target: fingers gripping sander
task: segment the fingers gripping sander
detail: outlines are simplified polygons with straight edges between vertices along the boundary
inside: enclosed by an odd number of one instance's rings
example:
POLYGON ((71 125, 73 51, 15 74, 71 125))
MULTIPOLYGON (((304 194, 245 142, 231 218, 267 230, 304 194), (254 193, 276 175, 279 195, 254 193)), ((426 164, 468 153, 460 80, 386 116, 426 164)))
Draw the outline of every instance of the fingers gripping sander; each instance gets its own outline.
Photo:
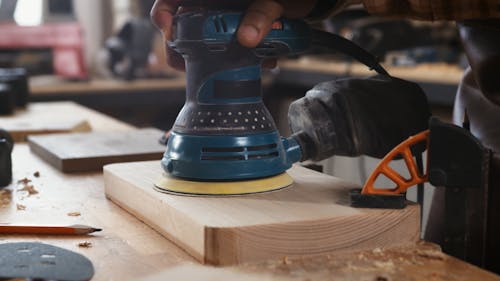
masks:
POLYGON ((301 158, 300 148, 293 138, 285 139, 281 138, 271 116, 262 101, 261 76, 261 64, 264 59, 304 52, 308 49, 311 41, 311 31, 307 24, 298 20, 281 20, 274 23, 273 28, 259 46, 253 49, 244 47, 237 42, 236 33, 242 14, 238 13, 197 12, 178 15, 174 22, 174 38, 168 45, 184 56, 186 64, 187 86, 187 96, 185 104, 174 124, 163 160, 162 165, 167 174, 155 185, 162 191, 204 195, 217 194, 236 194, 262 192, 284 187, 291 184, 291 178, 283 173, 301 158), (234 181, 243 181, 245 184, 235 184, 234 181), (264 182, 255 179, 265 178, 264 182))

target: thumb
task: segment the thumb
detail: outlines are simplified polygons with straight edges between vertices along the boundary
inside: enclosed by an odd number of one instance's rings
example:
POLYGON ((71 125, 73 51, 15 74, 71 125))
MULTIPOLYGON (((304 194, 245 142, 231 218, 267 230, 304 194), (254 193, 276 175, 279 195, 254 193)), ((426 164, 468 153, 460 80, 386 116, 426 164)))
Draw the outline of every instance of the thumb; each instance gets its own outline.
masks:
POLYGON ((242 21, 238 30, 237 37, 240 43, 244 46, 252 48, 257 46, 267 34, 270 30, 274 21, 282 15, 284 10, 281 4, 274 0, 257 0, 250 5, 242 21))

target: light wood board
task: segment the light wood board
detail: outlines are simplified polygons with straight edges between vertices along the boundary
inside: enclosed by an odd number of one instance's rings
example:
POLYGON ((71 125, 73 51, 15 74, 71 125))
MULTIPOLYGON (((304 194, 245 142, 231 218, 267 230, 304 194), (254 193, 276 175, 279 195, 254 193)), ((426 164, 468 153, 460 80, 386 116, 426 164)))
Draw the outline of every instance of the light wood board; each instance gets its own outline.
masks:
POLYGON ((161 159, 166 147, 160 144, 158 140, 162 136, 163 132, 157 129, 150 128, 148 129, 143 129, 120 132, 101 132, 69 134, 57 134, 41 136, 33 136, 29 137, 29 143, 31 150, 49 163, 63 172, 76 172, 101 171, 104 165, 114 163, 153 160, 161 159))
POLYGON ((34 135, 58 133, 73 132, 87 132, 92 130, 91 126, 86 118, 68 110, 64 110, 64 105, 66 104, 69 109, 76 107, 73 103, 62 103, 58 105, 55 103, 51 103, 56 107, 48 105, 47 107, 42 104, 30 104, 26 109, 18 110, 13 115, 0 117, 0 128, 7 130, 12 136, 15 142, 24 142, 27 140, 27 136, 34 135))
POLYGON ((238 197, 211 198, 178 196, 160 193, 153 189, 153 184, 162 173, 159 161, 107 165, 104 169, 105 189, 107 197, 182 247, 202 263, 218 265, 227 265, 287 256, 297 256, 367 249, 414 242, 418 240, 420 231, 418 206, 411 205, 402 210, 355 209, 348 206, 348 191, 355 186, 333 177, 296 166, 289 170, 289 174, 294 178, 295 182, 291 187, 277 192, 238 197))

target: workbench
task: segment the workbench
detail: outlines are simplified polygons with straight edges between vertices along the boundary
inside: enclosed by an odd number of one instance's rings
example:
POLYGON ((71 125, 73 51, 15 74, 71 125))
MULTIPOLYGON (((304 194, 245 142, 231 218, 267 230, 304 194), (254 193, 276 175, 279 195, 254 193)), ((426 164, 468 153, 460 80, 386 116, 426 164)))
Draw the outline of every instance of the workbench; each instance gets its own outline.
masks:
MULTIPOLYGON (((11 223, 84 224, 104 228, 102 232, 92 236, 72 237, 26 236, 14 235, 0 236, 1 243, 12 242, 43 242, 78 252, 86 256, 93 262, 96 272, 93 280, 137 280, 154 274, 164 274, 164 280, 180 280, 185 278, 169 279, 170 274, 169 269, 185 263, 197 263, 194 259, 171 242, 107 199, 104 194, 104 186, 102 173, 89 173, 63 174, 33 154, 27 144, 16 144, 13 154, 14 182, 27 177, 33 181, 33 185, 39 193, 30 196, 19 190, 15 183, 9 188, 13 191, 0 205, 0 223, 11 223), (86 248, 79 247, 78 243, 89 241, 93 246, 86 248), (39 178, 33 175, 39 171, 39 178), (19 204, 26 208, 19 208, 19 204)), ((336 275, 340 280, 500 280, 497 276, 440 253, 433 245, 419 243, 405 247, 390 249, 374 249, 370 251, 337 255, 328 255, 290 259, 286 257, 277 260, 241 265, 234 269, 242 276, 250 276, 264 273, 270 276, 268 280, 330 280, 336 275)), ((133 130, 134 127, 94 111, 72 103, 46 103, 47 110, 55 110, 62 106, 70 106, 74 115, 85 117, 95 131, 116 131, 133 130)), ((191 270, 188 265, 185 275, 197 276, 197 267, 191 270)), ((202 275, 197 280, 203 280, 209 276, 202 275)))

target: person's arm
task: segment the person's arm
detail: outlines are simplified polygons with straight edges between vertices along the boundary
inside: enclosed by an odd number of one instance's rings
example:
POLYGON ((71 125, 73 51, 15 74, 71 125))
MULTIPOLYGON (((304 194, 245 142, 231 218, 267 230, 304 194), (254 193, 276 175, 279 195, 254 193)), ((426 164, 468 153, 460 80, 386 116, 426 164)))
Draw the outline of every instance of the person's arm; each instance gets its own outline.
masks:
POLYGON ((333 0, 318 0, 318 4, 322 3, 336 2, 336 7, 330 13, 330 15, 338 12, 347 5, 355 3, 363 4, 368 13, 387 17, 426 20, 456 20, 477 19, 500 18, 500 4, 499 0, 360 0, 341 0, 337 1, 333 0))

